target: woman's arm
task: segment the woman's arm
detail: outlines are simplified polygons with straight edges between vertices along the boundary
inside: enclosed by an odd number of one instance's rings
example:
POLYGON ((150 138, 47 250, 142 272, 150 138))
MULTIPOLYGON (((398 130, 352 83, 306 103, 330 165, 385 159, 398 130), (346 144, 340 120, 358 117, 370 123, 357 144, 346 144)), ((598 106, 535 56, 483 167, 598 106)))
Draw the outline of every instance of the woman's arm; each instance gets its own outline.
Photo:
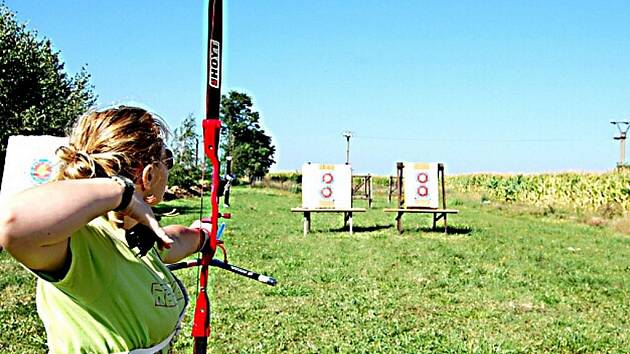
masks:
POLYGON ((194 253, 200 248, 202 239, 198 229, 187 227, 180 225, 171 225, 164 227, 164 230, 174 241, 170 249, 165 250, 161 253, 163 262, 168 264, 177 262, 194 253))
MULTIPOLYGON (((68 250, 68 239, 72 233, 95 218, 115 208, 120 204, 124 187, 109 178, 92 178, 94 179, 64 180, 47 184, 24 191, 16 195, 0 208, 0 244, 17 260, 30 269, 51 272, 61 269, 65 261, 68 250)), ((172 242, 159 226, 149 206, 145 204, 136 191, 124 213, 138 221, 149 226, 164 240, 168 243, 172 242)))

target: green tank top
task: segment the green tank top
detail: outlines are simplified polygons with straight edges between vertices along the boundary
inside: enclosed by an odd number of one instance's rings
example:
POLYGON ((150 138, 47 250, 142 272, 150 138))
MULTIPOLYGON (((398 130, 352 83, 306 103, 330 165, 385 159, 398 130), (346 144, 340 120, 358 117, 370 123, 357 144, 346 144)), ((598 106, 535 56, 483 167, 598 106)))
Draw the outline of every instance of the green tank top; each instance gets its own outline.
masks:
MULTIPOLYGON (((39 274, 36 299, 38 312, 45 326, 50 353, 123 353, 136 349, 152 347, 168 338, 178 327, 180 316, 184 313, 187 302, 185 290, 161 261, 154 248, 145 257, 139 258, 127 247, 123 230, 115 228, 103 217, 99 217, 74 233, 70 240, 71 262, 68 272, 61 280, 55 281, 39 274)), ((168 347, 161 352, 168 352, 168 347)))

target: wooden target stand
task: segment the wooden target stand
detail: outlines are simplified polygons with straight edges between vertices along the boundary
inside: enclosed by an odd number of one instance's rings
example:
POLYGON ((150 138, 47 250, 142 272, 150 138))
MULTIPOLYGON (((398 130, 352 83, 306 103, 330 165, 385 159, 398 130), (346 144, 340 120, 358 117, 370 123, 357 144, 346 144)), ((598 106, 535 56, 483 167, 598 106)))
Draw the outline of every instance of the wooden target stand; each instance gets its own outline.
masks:
POLYGON ((388 195, 388 204, 391 203, 392 195, 397 192, 398 181, 398 177, 396 176, 389 176, 388 183, 388 189, 387 187, 388 195))
MULTIPOLYGON (((291 212, 303 213, 303 232, 305 237, 311 229, 312 220, 311 219, 311 213, 343 213, 343 227, 346 228, 347 227, 350 234, 354 233, 353 232, 353 213, 359 213, 367 211, 365 208, 356 208, 352 207, 352 194, 350 197, 350 208, 306 208, 302 207, 298 208, 291 208, 291 212)), ((352 180, 349 187, 352 188, 352 180)), ((351 194, 353 191, 351 189, 351 194)))
POLYGON ((393 212, 397 213, 396 219, 398 232, 403 233, 402 218, 405 213, 424 214, 432 214, 433 223, 432 228, 436 230, 436 224, 438 220, 443 219, 444 227, 444 232, 448 234, 447 214, 456 214, 460 211, 453 209, 447 209, 446 203, 444 173, 444 166, 442 163, 438 163, 438 182, 441 189, 442 208, 440 209, 413 207, 415 208, 403 208, 403 168, 404 166, 402 162, 397 162, 397 170, 396 187, 398 194, 398 208, 388 208, 384 209, 384 212, 393 212))
POLYGON ((296 212, 303 213, 303 221, 304 227, 303 231, 305 237, 311 229, 311 213, 343 213, 344 219, 343 226, 348 228, 349 233, 352 234, 353 232, 353 221, 352 217, 353 213, 361 212, 365 212, 367 210, 364 208, 359 208, 337 209, 324 209, 302 208, 292 208, 291 211, 296 212))
POLYGON ((352 175, 353 181, 354 183, 355 179, 357 182, 353 184, 352 191, 352 199, 363 199, 367 200, 368 204, 368 208, 371 209, 373 200, 372 193, 372 176, 369 174, 365 175, 352 175))

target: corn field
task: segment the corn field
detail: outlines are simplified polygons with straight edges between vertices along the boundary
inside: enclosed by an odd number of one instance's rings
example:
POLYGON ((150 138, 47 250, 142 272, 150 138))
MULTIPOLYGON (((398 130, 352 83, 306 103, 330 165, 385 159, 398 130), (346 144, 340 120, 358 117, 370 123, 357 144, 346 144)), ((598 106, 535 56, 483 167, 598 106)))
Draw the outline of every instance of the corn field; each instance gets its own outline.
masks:
POLYGON ((498 201, 524 203, 541 207, 568 208, 578 212, 601 211, 616 214, 627 213, 630 209, 630 171, 615 172, 605 173, 565 173, 551 174, 517 175, 478 174, 453 176, 447 177, 447 188, 456 191, 464 193, 475 193, 486 199, 498 201))

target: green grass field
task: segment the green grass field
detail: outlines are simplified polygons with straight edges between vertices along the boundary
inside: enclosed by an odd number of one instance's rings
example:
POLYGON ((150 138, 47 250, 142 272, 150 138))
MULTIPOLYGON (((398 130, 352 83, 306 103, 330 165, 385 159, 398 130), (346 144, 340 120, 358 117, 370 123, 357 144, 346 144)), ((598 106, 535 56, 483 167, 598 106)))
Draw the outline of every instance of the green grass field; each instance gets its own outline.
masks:
MULTIPOLYGON (((272 288, 218 269, 212 271, 212 332, 209 346, 213 352, 383 352, 574 353, 630 353, 630 237, 603 227, 589 226, 565 217, 559 218, 512 206, 485 204, 462 197, 449 199, 449 207, 459 209, 461 214, 449 217, 451 234, 430 230, 430 216, 404 215, 405 233, 397 234, 393 215, 382 212, 387 205, 383 197, 367 213, 354 215, 354 235, 341 229, 342 215, 314 214, 311 234, 302 236, 302 216, 288 210, 300 205, 300 195, 276 190, 240 188, 233 191, 233 216, 224 237, 232 263, 277 277, 279 284, 272 288)), ((34 279, 4 252, 0 256, 0 353, 39 353, 45 351, 45 334, 35 312, 34 299, 34 279)), ((164 219, 162 223, 188 223, 198 217, 198 200, 167 202, 160 210, 178 209, 183 215, 164 219)), ((185 327, 176 344, 176 352, 190 352, 191 316, 187 316, 185 327)), ((178 273, 195 298, 196 271, 189 268, 178 273)))

